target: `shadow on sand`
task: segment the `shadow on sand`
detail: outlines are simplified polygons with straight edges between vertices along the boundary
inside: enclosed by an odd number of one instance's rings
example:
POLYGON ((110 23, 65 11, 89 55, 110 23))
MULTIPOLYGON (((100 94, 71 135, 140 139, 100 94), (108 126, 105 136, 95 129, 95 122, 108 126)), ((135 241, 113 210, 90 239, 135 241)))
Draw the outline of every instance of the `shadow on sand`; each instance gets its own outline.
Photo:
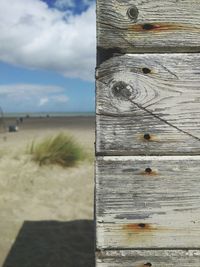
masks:
POLYGON ((3 267, 95 267, 94 258, 94 221, 82 220, 79 221, 62 222, 52 221, 42 221, 36 222, 28 221, 24 223, 11 250, 8 255, 3 267))

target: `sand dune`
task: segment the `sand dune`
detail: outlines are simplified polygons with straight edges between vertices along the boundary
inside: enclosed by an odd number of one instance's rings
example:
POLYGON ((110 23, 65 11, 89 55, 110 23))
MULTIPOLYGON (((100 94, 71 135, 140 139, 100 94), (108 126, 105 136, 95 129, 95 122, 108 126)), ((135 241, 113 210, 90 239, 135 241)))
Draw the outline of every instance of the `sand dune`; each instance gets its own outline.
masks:
MULTIPOLYGON (((0 225, 1 232, 0 247, 0 266, 7 267, 35 267, 39 266, 43 267, 48 266, 52 267, 93 266, 93 257, 92 253, 93 241, 93 190, 94 170, 92 158, 94 151, 94 117, 74 117, 72 118, 33 118, 25 119, 22 125, 20 125, 20 131, 16 133, 8 133, 0 135, 0 209, 1 216, 0 225), (54 165, 41 167, 31 160, 30 155, 26 154, 27 145, 34 140, 40 140, 44 137, 51 136, 61 132, 70 133, 84 147, 85 151, 91 155, 91 158, 80 163, 77 167, 71 168, 64 168, 54 165), (55 240, 59 245, 52 244, 55 240), (85 252, 81 252, 81 247, 85 252), (25 228, 25 234, 22 233, 25 228), (80 231, 80 235, 76 234, 80 231), (35 252, 31 248, 35 248, 35 252), (28 261, 24 260, 28 257, 28 261)), ((11 124, 16 121, 13 119, 9 119, 6 124, 11 124)))

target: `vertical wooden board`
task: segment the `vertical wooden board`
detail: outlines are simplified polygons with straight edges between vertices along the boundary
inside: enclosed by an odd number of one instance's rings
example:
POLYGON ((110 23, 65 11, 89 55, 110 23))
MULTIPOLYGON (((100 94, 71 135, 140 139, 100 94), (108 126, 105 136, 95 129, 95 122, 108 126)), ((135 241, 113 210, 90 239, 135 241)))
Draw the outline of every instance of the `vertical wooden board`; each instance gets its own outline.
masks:
POLYGON ((186 157, 99 157, 97 160, 96 183, 96 211, 97 233, 97 247, 100 249, 111 249, 116 248, 129 249, 144 248, 148 249, 155 248, 200 248, 200 182, 199 178, 200 168, 200 156, 186 157))
POLYGON ((117 53, 138 52, 155 52, 164 51, 169 52, 180 51, 184 52, 195 51, 199 51, 200 45, 200 8, 199 1, 195 0, 140 0, 131 1, 133 0, 97 0, 97 37, 99 52, 99 64, 105 58, 117 53))
POLYGON ((200 54, 145 54, 143 55, 125 55, 113 58, 103 63, 97 71, 97 148, 97 154, 116 155, 172 155, 191 154, 198 155, 200 152, 200 64, 200 54), (147 138, 143 137, 147 134, 147 138))
POLYGON ((109 251, 97 252, 96 259, 97 257, 96 263, 96 267, 176 267, 199 267, 200 263, 200 251, 198 250, 142 250, 122 251, 109 251))
POLYGON ((134 155, 138 157, 97 157, 96 186, 96 207, 97 249, 107 249, 97 253, 96 267, 140 267, 199 266, 200 258, 200 250, 186 250, 191 248, 200 249, 199 237, 200 233, 200 207, 199 156, 159 157, 139 157, 138 155, 200 155, 200 99, 199 95, 200 85, 200 79, 199 54, 179 54, 129 55, 125 53, 164 52, 200 52, 200 6, 197 0, 134 0, 97 0, 97 40, 98 50, 97 63, 99 67, 96 74, 97 86, 97 129, 96 151, 97 155, 134 155))

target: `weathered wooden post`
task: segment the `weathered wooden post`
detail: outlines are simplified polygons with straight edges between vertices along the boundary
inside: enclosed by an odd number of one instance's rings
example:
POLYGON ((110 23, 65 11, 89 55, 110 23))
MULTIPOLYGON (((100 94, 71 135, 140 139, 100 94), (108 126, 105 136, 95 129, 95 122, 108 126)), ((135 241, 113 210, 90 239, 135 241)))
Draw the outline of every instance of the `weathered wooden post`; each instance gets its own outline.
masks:
POLYGON ((98 65, 96 75, 97 98, 96 115, 97 120, 96 159, 97 164, 96 171, 96 267, 102 267, 167 267, 171 266, 182 267, 200 267, 200 53, 200 0, 97 0, 98 65))

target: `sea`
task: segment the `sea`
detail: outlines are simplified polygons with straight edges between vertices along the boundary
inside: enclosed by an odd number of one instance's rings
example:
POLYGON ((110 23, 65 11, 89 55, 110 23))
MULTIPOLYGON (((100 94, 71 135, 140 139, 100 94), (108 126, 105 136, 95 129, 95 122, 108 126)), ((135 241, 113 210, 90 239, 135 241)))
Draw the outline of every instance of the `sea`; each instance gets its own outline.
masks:
POLYGON ((81 117, 79 116, 88 117, 92 116, 91 117, 95 116, 95 112, 36 112, 32 113, 26 112, 27 113, 23 112, 25 113, 4 113, 4 117, 10 118, 9 117, 13 118, 14 117, 18 118, 23 117, 31 117, 35 118, 44 117, 81 117))

